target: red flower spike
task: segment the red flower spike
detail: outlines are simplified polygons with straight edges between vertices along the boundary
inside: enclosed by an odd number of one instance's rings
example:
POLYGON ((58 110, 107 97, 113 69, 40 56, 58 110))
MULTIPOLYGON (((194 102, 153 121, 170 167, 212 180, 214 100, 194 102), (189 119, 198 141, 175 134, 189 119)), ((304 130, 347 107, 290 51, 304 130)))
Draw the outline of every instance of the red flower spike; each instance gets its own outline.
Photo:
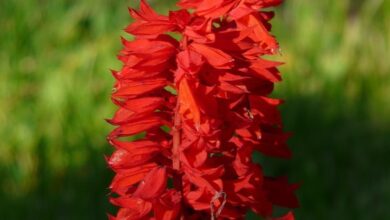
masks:
POLYGON ((120 208, 115 216, 109 215, 109 220, 177 220, 222 219, 242 220, 249 209, 268 220, 295 220, 291 211, 282 217, 272 217, 274 207, 296 208, 299 204, 294 193, 298 186, 287 182, 287 178, 275 178, 264 176, 261 165, 253 162, 252 157, 254 151, 259 151, 265 156, 291 158, 291 153, 286 144, 289 134, 284 132, 280 114, 277 108, 283 101, 269 97, 276 82, 282 81, 277 67, 283 63, 262 59, 262 55, 271 55, 278 52, 278 43, 270 33, 271 26, 269 22, 275 13, 259 10, 280 4, 282 0, 179 0, 178 5, 181 9, 169 12, 168 16, 157 14, 145 0, 141 0, 140 10, 130 9, 130 14, 135 20, 125 31, 135 36, 133 41, 122 39, 123 48, 117 58, 124 64, 120 71, 111 71, 116 80, 111 99, 118 109, 111 119, 106 121, 117 127, 108 135, 108 140, 116 149, 106 160, 116 174, 110 186, 112 193, 111 203, 120 208), (181 40, 177 40, 168 35, 171 31, 182 36, 181 40))

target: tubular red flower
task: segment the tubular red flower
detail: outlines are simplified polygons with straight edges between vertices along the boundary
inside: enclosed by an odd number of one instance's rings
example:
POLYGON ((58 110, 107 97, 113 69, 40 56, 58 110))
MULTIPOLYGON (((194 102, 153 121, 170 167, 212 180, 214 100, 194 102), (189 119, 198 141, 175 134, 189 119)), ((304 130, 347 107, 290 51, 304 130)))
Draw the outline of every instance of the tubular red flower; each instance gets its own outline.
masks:
POLYGON ((250 210, 267 219, 282 220, 294 220, 292 212, 278 218, 272 218, 274 205, 295 209, 299 204, 293 192, 297 189, 297 184, 289 184, 286 178, 273 178, 264 176, 261 165, 253 162, 252 155, 255 150, 266 156, 290 158, 291 153, 286 144, 289 134, 284 132, 278 107, 283 101, 268 97, 272 91, 275 83, 281 81, 281 76, 277 68, 281 63, 259 57, 275 54, 279 46, 274 37, 269 33, 271 26, 268 22, 275 14, 261 9, 280 4, 282 0, 180 0, 177 5, 183 9, 170 12, 169 16, 159 15, 145 1, 141 0, 140 10, 130 9, 130 14, 136 20, 125 30, 136 37, 132 41, 122 40, 124 48, 117 57, 124 64, 121 70, 112 72, 116 80, 111 99, 118 108, 112 119, 106 120, 117 127, 108 135, 108 140, 115 148, 114 154, 107 158, 108 164, 116 174, 110 186, 113 195, 110 201, 120 208, 116 216, 109 216, 111 220, 154 219, 158 220, 193 219, 244 219, 246 213, 250 210), (182 38, 178 40, 170 36, 171 31, 180 34, 182 38))

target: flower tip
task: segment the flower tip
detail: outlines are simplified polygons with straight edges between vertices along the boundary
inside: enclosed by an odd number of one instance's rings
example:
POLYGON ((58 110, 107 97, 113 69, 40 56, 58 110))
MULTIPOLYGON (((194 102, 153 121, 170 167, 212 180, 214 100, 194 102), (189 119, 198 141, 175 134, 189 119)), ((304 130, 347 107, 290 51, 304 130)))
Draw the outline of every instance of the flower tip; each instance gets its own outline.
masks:
POLYGON ((108 213, 107 214, 108 220, 117 220, 115 219, 117 218, 112 215, 108 213))

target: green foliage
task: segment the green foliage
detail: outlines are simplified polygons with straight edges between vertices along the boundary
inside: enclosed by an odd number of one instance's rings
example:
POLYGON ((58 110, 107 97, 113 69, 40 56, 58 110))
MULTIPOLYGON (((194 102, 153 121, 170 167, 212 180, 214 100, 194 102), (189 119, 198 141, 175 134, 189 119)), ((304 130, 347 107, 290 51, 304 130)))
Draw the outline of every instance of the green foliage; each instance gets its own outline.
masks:
MULTIPOLYGON (((130 20, 125 6, 135 6, 134 1, 124 1, 113 3, 109 1, 39 0, 0 1, 0 138, 0 208, 2 219, 106 219, 105 214, 112 209, 107 202, 108 187, 112 174, 106 167, 104 157, 111 150, 104 138, 111 128, 103 119, 110 117, 114 110, 109 98, 113 81, 108 68, 119 68, 120 64, 114 57, 121 47, 119 37, 126 34, 122 31, 130 20)), ((390 202, 390 165, 387 160, 390 150, 390 34, 390 2, 383 0, 347 0, 343 1, 333 0, 316 1, 304 0, 289 0, 279 9, 274 23, 274 32, 280 41, 283 56, 276 58, 287 63, 281 68, 285 80, 277 87, 276 96, 286 99, 288 103, 281 108, 287 129, 295 134, 289 143, 295 154, 292 161, 266 160, 260 154, 255 157, 266 162, 265 172, 271 175, 289 175, 292 181, 303 182, 298 193, 303 206, 297 212, 297 219, 319 220, 338 219, 390 219, 390 213, 387 207, 390 202)), ((175 4, 171 1, 153 0, 152 4, 164 13, 175 4)))

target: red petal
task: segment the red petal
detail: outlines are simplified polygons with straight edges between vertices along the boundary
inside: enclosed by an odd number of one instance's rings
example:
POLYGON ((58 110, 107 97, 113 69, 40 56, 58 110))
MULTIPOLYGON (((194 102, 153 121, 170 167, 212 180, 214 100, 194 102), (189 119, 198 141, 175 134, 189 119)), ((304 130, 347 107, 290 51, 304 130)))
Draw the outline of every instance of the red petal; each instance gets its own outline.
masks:
POLYGON ((113 139, 113 138, 117 137, 134 135, 143 131, 144 131, 157 127, 164 125, 164 121, 160 117, 156 116, 153 116, 133 122, 132 123, 123 125, 117 128, 110 133, 109 138, 113 139))
POLYGON ((191 88, 187 79, 183 78, 180 83, 179 86, 179 95, 180 109, 180 113, 183 114, 187 113, 187 118, 193 120, 195 124, 200 124, 200 113, 199 106, 195 97, 193 93, 193 89, 191 88))
POLYGON ((278 48, 279 47, 277 42, 275 39, 269 32, 265 26, 265 21, 263 21, 261 17, 260 17, 255 14, 251 14, 249 15, 244 17, 238 21, 238 23, 241 27, 242 28, 248 28, 257 27, 253 29, 253 35, 252 39, 256 42, 260 42, 265 45, 265 46, 269 51, 271 53, 275 53, 278 48))
POLYGON ((182 29, 183 29, 188 26, 189 25, 187 25, 191 18, 191 14, 186 10, 182 10, 184 9, 177 11, 170 11, 169 14, 169 20, 177 25, 182 29))
POLYGON ((189 8, 193 8, 200 4, 203 0, 181 0, 176 4, 182 8, 188 9, 189 8))
POLYGON ((204 1, 200 4, 199 4, 196 10, 196 14, 207 17, 215 18, 220 17, 224 15, 230 10, 231 10, 234 5, 235 3, 236 5, 237 0, 202 0, 204 1))
POLYGON ((185 72, 193 74, 197 73, 203 65, 204 61, 201 55, 200 54, 190 50, 185 50, 177 54, 177 62, 180 68, 184 70, 185 72))
POLYGON ((160 197, 158 201, 154 204, 154 211, 156 219, 161 220, 168 220, 177 219, 181 206, 181 198, 180 193, 174 190, 169 190, 160 197))
POLYGON ((130 9, 130 13, 135 13, 134 16, 135 19, 139 19, 150 20, 155 19, 160 17, 150 6, 145 0, 141 0, 140 5, 140 11, 138 12, 133 9, 130 9))
POLYGON ((117 148, 122 149, 129 151, 137 150, 139 148, 152 148, 152 149, 161 147, 158 144, 158 143, 148 140, 140 140, 128 142, 124 142, 113 139, 111 141, 110 139, 110 144, 111 144, 117 148))
POLYGON ((142 217, 145 217, 151 209, 151 205, 148 206, 141 210, 137 209, 135 209, 123 208, 119 209, 116 219, 117 220, 140 220, 144 218, 142 217))
POLYGON ((175 27, 176 26, 168 21, 153 21, 151 22, 135 22, 130 25, 126 28, 126 32, 137 36, 144 35, 153 35, 153 36, 167 32, 174 30, 175 27))
POLYGON ((198 190, 192 191, 186 194, 185 193, 186 200, 190 203, 192 208, 195 210, 209 210, 210 208, 210 202, 213 196, 213 195, 205 190, 205 188, 199 188, 198 190))
POLYGON ((275 67, 282 64, 282 63, 271 61, 259 59, 259 60, 254 61, 250 67, 250 69, 252 69, 256 75, 260 77, 268 80, 272 82, 277 82, 281 81, 281 77, 279 72, 275 67))
POLYGON ((120 192, 127 189, 133 185, 134 184, 142 180, 148 172, 157 166, 155 163, 149 163, 144 165, 135 167, 130 169, 124 170, 116 174, 110 186, 111 190, 115 192, 120 192))
POLYGON ((150 79, 141 80, 133 81, 127 81, 119 82, 116 88, 118 90, 114 92, 112 96, 116 98, 130 98, 134 97, 165 87, 167 84, 167 80, 163 78, 159 78, 155 79, 150 79))
POLYGON ((160 167, 156 167, 147 174, 144 179, 138 186, 137 190, 134 192, 134 196, 147 200, 149 200, 157 197, 165 190, 167 182, 167 176, 166 169, 165 167, 161 168, 160 167))
POLYGON ((254 9, 250 8, 243 4, 243 5, 240 6, 235 8, 234 9, 230 11, 229 15, 234 19, 236 20, 248 15, 248 14, 252 14, 250 13, 254 12, 254 9))
MULTIPOLYGON (((163 35, 154 40, 142 39, 138 39, 131 41, 129 41, 122 39, 122 43, 125 47, 121 52, 122 55, 135 55, 139 57, 146 58, 151 58, 158 57, 165 58, 169 57, 172 53, 176 51, 177 42, 178 41, 167 35, 163 35)), ((143 61, 148 61, 148 59, 143 59, 143 61)))
POLYGON ((199 53, 203 56, 204 56, 210 65, 217 69, 230 69, 233 65, 233 59, 231 56, 220 50, 203 44, 193 43, 190 46, 192 50, 193 50, 199 53))
POLYGON ((139 198, 131 197, 120 197, 116 198, 110 198, 110 202, 115 205, 118 206, 125 208, 127 208, 137 210, 145 210, 141 212, 146 212, 146 213, 150 211, 151 203, 143 200, 139 198))
POLYGON ((282 3, 282 0, 261 0, 261 5, 263 8, 267 7, 276 6, 282 3))
POLYGON ((289 212, 285 215, 281 217, 273 218, 270 220, 295 220, 295 218, 293 212, 289 211, 291 212, 289 212))
POLYGON ((273 124, 277 124, 277 125, 281 124, 281 116, 277 108, 282 102, 282 100, 278 99, 266 98, 268 97, 260 96, 250 95, 249 98, 251 113, 256 116, 259 116, 262 123, 273 124))
MULTIPOLYGON (((216 18, 220 17, 224 15, 229 11, 231 10, 237 0, 224 0, 222 4, 216 7, 211 8, 205 7, 203 9, 202 5, 198 8, 196 12, 197 14, 205 16, 205 17, 216 18)), ((210 1, 215 1, 213 0, 207 0, 210 1)))
MULTIPOLYGON (((132 142, 131 147, 117 149, 111 156, 108 161, 108 163, 112 168, 116 170, 121 169, 125 169, 129 168, 146 163, 152 159, 160 150, 159 146, 153 142, 144 144, 141 140, 137 142, 132 142)), ((125 145, 130 145, 125 142, 121 142, 117 141, 117 147, 119 142, 125 145)))
POLYGON ((140 11, 137 11, 133 9, 130 9, 130 15, 137 20, 126 28, 127 32, 137 36, 142 35, 156 35, 161 34, 165 32, 173 30, 176 26, 169 21, 168 17, 159 15, 153 11, 153 9, 147 4, 145 0, 141 0, 140 11))
POLYGON ((230 92, 234 94, 242 94, 249 93, 245 86, 234 85, 230 83, 221 81, 223 82, 220 82, 219 88, 224 91, 230 92))
POLYGON ((141 98, 128 100, 124 102, 123 103, 115 100, 112 100, 118 105, 122 107, 117 110, 117 111, 114 116, 111 120, 108 120, 109 123, 117 125, 130 122, 131 121, 150 114, 156 111, 157 109, 158 108, 162 106, 164 102, 164 98, 154 97, 143 97, 145 98, 141 98))

